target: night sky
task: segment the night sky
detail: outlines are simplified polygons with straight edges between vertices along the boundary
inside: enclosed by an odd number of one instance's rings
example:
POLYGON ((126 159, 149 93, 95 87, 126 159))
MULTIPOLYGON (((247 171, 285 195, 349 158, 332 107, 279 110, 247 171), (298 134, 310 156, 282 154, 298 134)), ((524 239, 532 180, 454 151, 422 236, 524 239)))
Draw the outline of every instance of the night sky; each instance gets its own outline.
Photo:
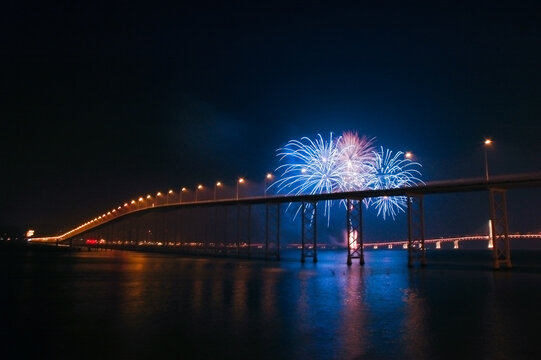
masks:
POLYGON ((62 1, 51 5, 45 2, 9 1, 0 10, 1 58, 0 95, 1 203, 0 226, 32 227, 43 233, 65 229, 142 194, 201 183, 211 185, 217 180, 234 184, 238 175, 262 184, 265 173, 277 167, 276 150, 292 138, 352 130, 377 139, 377 143, 393 150, 412 151, 423 166, 424 181, 484 176, 483 139, 490 136, 496 143, 488 153, 491 175, 540 171, 541 131, 541 13, 538 2, 480 3, 371 1, 352 7, 333 2, 237 3, 199 1, 163 7, 154 2, 94 2, 62 1))

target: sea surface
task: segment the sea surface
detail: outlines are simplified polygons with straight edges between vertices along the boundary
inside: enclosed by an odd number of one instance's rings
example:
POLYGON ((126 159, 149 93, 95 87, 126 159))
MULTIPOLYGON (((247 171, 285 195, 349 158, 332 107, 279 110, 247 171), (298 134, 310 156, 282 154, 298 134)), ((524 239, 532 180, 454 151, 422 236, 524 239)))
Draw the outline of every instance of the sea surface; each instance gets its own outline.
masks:
POLYGON ((285 252, 283 261, 242 260, 219 258, 200 258, 118 251, 66 252, 50 251, 0 252, 2 274, 0 359, 315 359, 538 359, 541 353, 541 251, 513 251, 513 270, 492 271, 490 251, 454 250, 428 250, 428 267, 408 269, 406 250, 367 250, 365 266, 345 264, 346 251, 320 251, 318 264, 299 262, 300 254, 296 251, 285 252))

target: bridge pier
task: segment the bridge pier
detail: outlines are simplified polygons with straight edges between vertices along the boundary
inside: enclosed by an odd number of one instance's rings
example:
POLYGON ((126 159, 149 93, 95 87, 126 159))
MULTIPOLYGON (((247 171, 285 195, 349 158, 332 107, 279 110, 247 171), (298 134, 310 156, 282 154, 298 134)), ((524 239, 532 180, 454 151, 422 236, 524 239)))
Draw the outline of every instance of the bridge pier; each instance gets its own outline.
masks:
POLYGON ((412 267, 414 265, 414 261, 419 261, 421 266, 426 266, 426 259, 425 255, 426 251, 425 245, 424 222, 423 195, 417 194, 415 195, 407 195, 408 217, 408 267, 412 267))
POLYGON ((352 265, 352 259, 359 259, 361 265, 365 265, 364 256, 362 217, 362 200, 347 199, 346 202, 347 209, 346 214, 347 238, 348 248, 347 265, 352 265))
POLYGON ((505 265, 508 269, 512 268, 510 253, 509 235, 507 211, 506 200, 506 189, 491 188, 489 189, 490 195, 491 229, 493 244, 493 268, 496 270, 500 268, 500 265, 505 265))
POLYGON ((301 206, 302 218, 301 225, 302 229, 301 242, 301 262, 304 263, 307 257, 312 257, 315 264, 317 261, 317 202, 308 202, 303 201, 301 206), (312 248, 310 249, 306 243, 312 242, 312 248))

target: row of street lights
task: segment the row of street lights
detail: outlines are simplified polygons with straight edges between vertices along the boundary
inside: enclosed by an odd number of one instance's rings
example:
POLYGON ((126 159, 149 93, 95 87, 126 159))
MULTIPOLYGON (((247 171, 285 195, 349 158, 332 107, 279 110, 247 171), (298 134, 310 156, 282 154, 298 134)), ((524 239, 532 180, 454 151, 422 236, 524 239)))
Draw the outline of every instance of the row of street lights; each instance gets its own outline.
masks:
MULTIPOLYGON (((239 186, 243 184, 247 181, 243 177, 239 177, 236 182, 235 200, 239 200, 239 186)), ((274 175, 270 173, 267 173, 264 180, 264 196, 267 196, 267 190, 268 184, 274 177, 274 175)), ((213 200, 217 200, 217 193, 218 189, 224 185, 221 181, 217 181, 214 185, 213 192, 213 200)), ((198 202, 198 192, 204 189, 204 186, 201 184, 197 184, 195 191, 195 198, 194 202, 198 202)), ((180 196, 179 200, 182 204, 182 193, 188 191, 188 188, 182 187, 180 192, 180 196)))
MULTIPOLYGON (((247 181, 241 177, 236 180, 236 186, 235 199, 238 200, 239 198, 239 186, 247 181)), ((266 197, 267 191, 268 182, 274 178, 274 175, 268 172, 265 177, 265 185, 264 194, 266 197)), ((202 184, 198 184, 195 188, 194 197, 194 202, 198 202, 198 193, 205 188, 202 184)), ((217 181, 214 186, 213 196, 213 200, 216 200, 217 196, 217 192, 218 188, 223 186, 223 182, 217 181)), ((183 193, 187 192, 189 188, 183 187, 179 188, 179 203, 183 203, 183 193)), ((145 197, 141 196, 137 200, 132 200, 129 204, 135 205, 139 203, 143 203, 145 201, 145 197)), ((169 190, 166 195, 166 204, 169 204, 169 198, 174 194, 174 190, 169 190)), ((156 192, 156 199, 164 196, 163 192, 156 192)), ((146 200, 152 199, 152 196, 150 194, 146 196, 146 200)), ((156 200, 156 206, 158 203, 156 200)), ((126 203, 125 206, 129 206, 126 203)))
MULTIPOLYGON (((87 222, 67 233, 68 234, 72 232, 104 219, 119 212, 123 209, 125 209, 129 212, 130 205, 135 205, 136 207, 142 208, 145 201, 150 201, 153 197, 149 194, 145 197, 141 196, 136 200, 134 199, 129 202, 124 203, 123 206, 120 206, 116 209, 114 209, 87 222)), ((239 186, 247 181, 241 177, 236 180, 236 189, 235 198, 239 200, 239 186)), ((195 189, 194 203, 198 201, 198 192, 204 189, 203 184, 198 184, 195 189)), ((179 190, 179 203, 183 203, 183 193, 187 192, 188 188, 182 186, 179 190)), ((271 173, 267 173, 265 177, 265 187, 264 194, 266 195, 268 182, 274 177, 271 173)), ((219 181, 215 183, 213 200, 216 200, 217 188, 224 185, 219 181)), ((169 204, 169 198, 175 193, 171 188, 166 195, 166 204, 169 204)), ((156 203, 152 203, 152 206, 158 205, 158 198, 163 197, 163 193, 158 191, 156 194, 156 203)))
MULTIPOLYGON (((129 203, 127 202, 123 205, 85 223, 69 232, 68 233, 78 230, 104 218, 112 215, 116 215, 115 213, 119 212, 124 208, 129 211, 129 205, 136 205, 140 204, 143 205, 145 198, 141 196, 137 200, 131 200, 129 203)), ((488 159, 488 148, 492 146, 493 142, 490 138, 484 139, 484 143, 485 176, 487 181, 489 180, 488 159)), ((264 196, 267 197, 267 190, 269 182, 275 177, 272 173, 267 173, 264 180, 264 196)), ((239 186, 247 181, 243 178, 239 177, 236 182, 235 200, 239 200, 239 186)), ((217 189, 223 186, 222 182, 218 181, 214 184, 213 200, 216 200, 217 196, 217 189)), ((201 183, 196 186, 195 193, 194 202, 198 202, 198 192, 205 188, 201 183)), ((187 192, 188 188, 182 186, 179 190, 179 203, 183 203, 183 193, 187 192)), ((174 190, 169 190, 166 195, 166 204, 169 204, 170 197, 174 194, 174 190)), ((408 159, 412 159, 413 155, 410 151, 406 151, 404 156, 408 159)), ((158 203, 157 199, 164 196, 162 192, 156 192, 156 206, 158 203)), ((153 199, 150 194, 146 196, 146 200, 153 199)))

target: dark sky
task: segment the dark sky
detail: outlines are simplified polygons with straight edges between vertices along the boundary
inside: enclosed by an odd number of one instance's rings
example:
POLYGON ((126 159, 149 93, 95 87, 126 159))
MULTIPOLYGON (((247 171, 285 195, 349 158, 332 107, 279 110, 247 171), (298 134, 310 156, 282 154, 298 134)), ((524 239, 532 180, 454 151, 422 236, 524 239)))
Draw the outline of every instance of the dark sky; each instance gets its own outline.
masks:
POLYGON ((203 2, 185 3, 164 7, 153 1, 97 2, 60 1, 50 5, 45 2, 8 1, 0 11, 1 178, 0 226, 16 225, 56 230, 77 223, 140 194, 219 180, 233 183, 238 175, 262 182, 264 174, 278 166, 275 150, 292 138, 352 130, 378 139, 376 143, 394 150, 411 150, 422 164, 424 181, 484 176, 483 139, 490 136, 496 143, 489 153, 490 173, 500 174, 539 171, 541 146, 541 11, 537 2, 421 2, 370 1, 351 7, 332 2, 241 3, 203 2))

